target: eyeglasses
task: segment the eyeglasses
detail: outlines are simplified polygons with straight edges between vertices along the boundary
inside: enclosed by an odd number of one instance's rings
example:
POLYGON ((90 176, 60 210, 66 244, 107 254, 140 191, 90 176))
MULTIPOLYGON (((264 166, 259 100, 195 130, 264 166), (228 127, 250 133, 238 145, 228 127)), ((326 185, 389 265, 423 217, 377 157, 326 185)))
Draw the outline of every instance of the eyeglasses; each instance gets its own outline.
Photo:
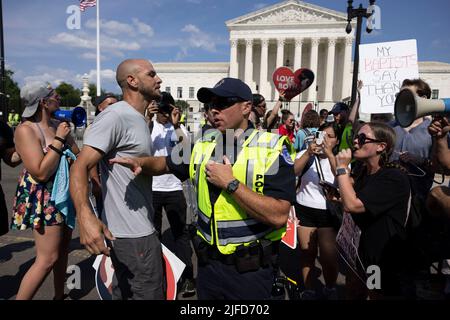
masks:
POLYGON ((362 146, 363 145, 369 143, 380 143, 384 141, 382 141, 370 138, 367 137, 365 133, 360 133, 353 138, 356 139, 357 139, 358 145, 362 146))
POLYGON ((237 103, 246 101, 241 98, 237 97, 213 97, 211 101, 208 105, 210 110, 211 109, 224 110, 232 106, 237 103))
POLYGON ((54 91, 53 94, 50 96, 43 99, 46 101, 53 101, 59 103, 60 103, 61 99, 61 98, 58 94, 54 95, 54 91))

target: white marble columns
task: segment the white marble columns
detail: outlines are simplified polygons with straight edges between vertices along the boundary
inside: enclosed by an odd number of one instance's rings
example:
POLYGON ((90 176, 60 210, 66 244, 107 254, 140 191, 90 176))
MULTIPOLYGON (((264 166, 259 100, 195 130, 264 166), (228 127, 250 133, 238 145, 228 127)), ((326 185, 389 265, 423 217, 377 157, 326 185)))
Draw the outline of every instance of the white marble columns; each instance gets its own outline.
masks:
POLYGON ((237 50, 238 40, 234 39, 230 41, 230 67, 229 76, 233 78, 238 78, 238 67, 237 50))
POLYGON ((253 39, 247 39, 246 42, 245 64, 245 78, 244 82, 248 85, 249 85, 252 90, 256 90, 255 89, 253 85, 253 39))
POLYGON ((267 80, 268 78, 268 54, 269 40, 267 39, 262 39, 261 42, 261 53, 260 74, 260 80, 259 84, 260 90, 258 91, 264 94, 268 93, 269 92, 270 84, 267 80))
POLYGON ((297 70, 303 66, 301 66, 302 56, 302 47, 304 40, 301 38, 296 38, 295 41, 294 63, 294 70, 297 70))
POLYGON ((284 53, 285 39, 277 39, 277 49, 276 64, 276 68, 282 67, 284 64, 283 57, 284 59, 284 53))
POLYGON ((326 67, 325 96, 324 100, 327 101, 332 101, 333 99, 333 90, 335 59, 335 53, 336 39, 334 38, 330 38, 328 39, 327 62, 326 67))
POLYGON ((351 65, 351 55, 353 39, 352 37, 346 37, 345 40, 344 58, 343 65, 343 71, 344 77, 342 83, 342 88, 341 99, 343 99, 351 95, 351 69, 350 71, 351 65))
POLYGON ((311 41, 311 57, 310 68, 313 72, 315 76, 315 80, 314 82, 308 90, 308 101, 310 101, 315 102, 317 98, 317 94, 316 89, 318 78, 319 78, 317 74, 318 62, 318 49, 320 41, 320 38, 312 38, 311 41))
POLYGON ((270 76, 273 69, 284 65, 285 45, 295 46, 287 58, 294 62, 293 67, 294 71, 302 67, 310 68, 315 74, 315 82, 302 96, 301 101, 316 102, 318 97, 322 102, 333 103, 334 99, 344 98, 350 96, 351 72, 351 61, 352 37, 335 37, 276 38, 275 37, 259 38, 231 39, 230 44, 230 67, 229 76, 236 78, 243 75, 244 80, 255 93, 257 84, 260 93, 268 100, 277 99, 277 95, 270 76), (260 54, 254 54, 254 45, 261 45, 260 54), (324 63, 322 74, 317 74, 319 63, 324 63), (316 86, 318 86, 325 95, 317 97, 316 86), (336 64, 338 64, 337 70, 342 70, 342 75, 335 75, 336 64), (318 46, 322 40, 325 45, 323 49, 318 46), (254 66, 259 72, 259 78, 257 71, 255 79, 254 66), (245 55, 241 51, 245 44, 245 55), (334 83, 336 77, 337 83, 334 83))

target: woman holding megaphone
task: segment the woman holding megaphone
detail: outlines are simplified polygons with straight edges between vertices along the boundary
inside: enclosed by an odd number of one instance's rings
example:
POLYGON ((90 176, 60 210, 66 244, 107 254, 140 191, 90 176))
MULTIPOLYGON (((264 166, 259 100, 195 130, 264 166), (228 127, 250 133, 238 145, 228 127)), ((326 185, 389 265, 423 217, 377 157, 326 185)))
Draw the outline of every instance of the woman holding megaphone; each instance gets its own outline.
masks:
MULTIPOLYGON (((16 149, 24 163, 24 169, 20 177, 13 205, 13 216, 11 228, 18 230, 32 229, 36 247, 36 260, 23 278, 16 299, 32 299, 35 294, 49 273, 53 270, 54 276, 55 299, 63 299, 64 295, 65 272, 67 267, 68 247, 71 237, 72 230, 67 225, 68 216, 67 211, 58 205, 60 202, 53 200, 55 193, 51 194, 55 186, 66 183, 62 179, 58 168, 68 164, 63 161, 68 161, 65 155, 75 156, 65 150, 70 149, 76 154, 80 151, 70 135, 70 125, 66 122, 58 122, 50 117, 59 108, 60 98, 56 91, 43 84, 31 84, 21 89, 21 96, 24 101, 25 107, 22 117, 24 121, 19 125, 15 132, 16 149), (53 183, 58 177, 59 183, 53 183)), ((67 174, 63 179, 69 179, 67 174)))

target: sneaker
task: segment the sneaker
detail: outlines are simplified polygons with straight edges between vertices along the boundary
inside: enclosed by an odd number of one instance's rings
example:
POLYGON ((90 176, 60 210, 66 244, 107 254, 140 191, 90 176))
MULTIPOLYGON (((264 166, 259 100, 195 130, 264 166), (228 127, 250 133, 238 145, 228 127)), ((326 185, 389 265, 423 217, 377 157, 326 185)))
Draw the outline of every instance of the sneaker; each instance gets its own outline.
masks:
POLYGON ((325 300, 338 300, 337 291, 335 287, 330 288, 324 287, 323 288, 322 292, 325 300))
POLYGON ((301 300, 308 301, 317 300, 316 292, 313 290, 303 290, 305 291, 301 292, 300 297, 301 300))
POLYGON ((181 288, 180 292, 183 298, 191 297, 195 295, 196 294, 196 290, 195 286, 194 281, 193 279, 186 279, 183 284, 181 288))

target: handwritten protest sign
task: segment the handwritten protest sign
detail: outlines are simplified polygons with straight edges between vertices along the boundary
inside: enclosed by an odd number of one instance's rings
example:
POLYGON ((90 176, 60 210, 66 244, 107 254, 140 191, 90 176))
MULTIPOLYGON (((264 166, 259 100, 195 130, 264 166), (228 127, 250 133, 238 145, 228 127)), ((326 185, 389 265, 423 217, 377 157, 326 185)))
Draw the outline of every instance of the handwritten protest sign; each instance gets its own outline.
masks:
POLYGON ((363 81, 364 86, 361 92, 361 107, 360 111, 364 113, 393 113, 396 95, 400 91, 401 85, 404 79, 415 79, 419 77, 418 66, 417 44, 415 39, 400 41, 360 45, 360 70, 359 79, 363 81))

